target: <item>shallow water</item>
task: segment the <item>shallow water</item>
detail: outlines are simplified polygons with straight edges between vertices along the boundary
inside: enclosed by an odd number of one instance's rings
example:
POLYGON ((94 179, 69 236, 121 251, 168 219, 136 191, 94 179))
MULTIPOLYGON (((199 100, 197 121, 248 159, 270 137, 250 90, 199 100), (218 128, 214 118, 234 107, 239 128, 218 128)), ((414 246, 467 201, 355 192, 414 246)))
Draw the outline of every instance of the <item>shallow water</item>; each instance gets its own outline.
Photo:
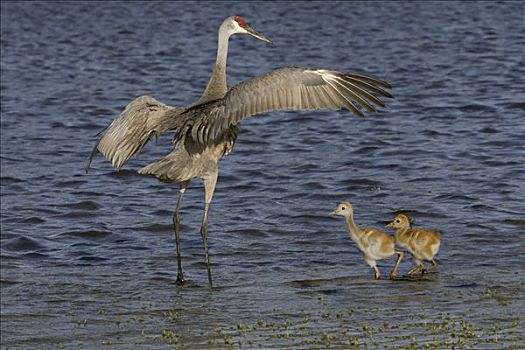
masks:
MULTIPOLYGON (((519 2, 371 2, 243 3, 119 2, 1 2, 1 340, 3 349, 72 348, 164 349, 168 345, 175 348, 424 348, 519 348, 525 340, 525 290, 523 268, 525 245, 525 67, 523 63, 525 42, 524 5, 519 2), (244 36, 231 40, 228 69, 230 85, 273 69, 289 65, 326 68, 371 75, 392 82, 395 98, 384 111, 359 120, 346 112, 276 112, 244 121, 233 153, 221 162, 220 177, 210 214, 210 248, 215 287, 208 289, 199 227, 202 213, 202 186, 195 181, 186 194, 182 210, 182 246, 187 285, 176 286, 176 260, 171 221, 178 188, 136 174, 138 168, 170 152, 170 134, 149 145, 118 173, 100 155, 87 175, 82 168, 97 135, 134 98, 145 93, 173 106, 189 105, 201 95, 214 63, 216 31, 224 17, 233 14, 245 15, 254 28, 275 41, 273 47, 244 36), (440 229, 443 239, 436 272, 420 278, 376 281, 347 234, 343 220, 327 215, 344 198, 354 202, 357 224, 381 227, 400 209, 410 213, 417 225, 440 229)), ((393 259, 379 263, 385 277, 393 264, 393 259)), ((406 258, 399 269, 403 275, 413 266, 406 258)))

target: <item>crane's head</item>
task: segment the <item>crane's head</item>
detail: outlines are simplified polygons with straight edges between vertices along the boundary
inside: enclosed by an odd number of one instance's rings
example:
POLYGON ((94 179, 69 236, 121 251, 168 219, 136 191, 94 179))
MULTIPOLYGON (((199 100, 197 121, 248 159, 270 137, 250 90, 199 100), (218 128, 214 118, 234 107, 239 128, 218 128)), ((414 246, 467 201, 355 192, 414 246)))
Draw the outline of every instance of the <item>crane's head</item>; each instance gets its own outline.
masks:
POLYGON ((351 215, 353 215, 353 209, 351 203, 347 201, 343 201, 338 205, 336 209, 331 212, 330 215, 335 216, 343 216, 347 218, 351 215))
POLYGON ((229 35, 238 34, 247 34, 251 35, 260 40, 264 41, 268 43, 273 43, 269 39, 264 36, 253 29, 245 20, 245 19, 239 16, 231 16, 226 19, 221 26, 221 30, 223 27, 229 35))
POLYGON ((399 228, 409 228, 411 224, 409 217, 403 214, 398 214, 393 221, 386 225, 386 227, 398 229, 399 228))

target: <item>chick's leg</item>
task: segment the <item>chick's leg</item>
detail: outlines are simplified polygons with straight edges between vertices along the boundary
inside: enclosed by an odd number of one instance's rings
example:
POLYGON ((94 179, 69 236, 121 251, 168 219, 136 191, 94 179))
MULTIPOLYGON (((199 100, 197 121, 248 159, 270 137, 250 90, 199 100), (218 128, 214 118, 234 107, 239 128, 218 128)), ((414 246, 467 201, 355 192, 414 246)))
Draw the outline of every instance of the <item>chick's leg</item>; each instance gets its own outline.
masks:
POLYGON ((368 265, 374 269, 375 273, 374 275, 375 279, 380 279, 381 275, 381 273, 377 266, 376 261, 373 259, 366 257, 365 256, 365 260, 368 265))

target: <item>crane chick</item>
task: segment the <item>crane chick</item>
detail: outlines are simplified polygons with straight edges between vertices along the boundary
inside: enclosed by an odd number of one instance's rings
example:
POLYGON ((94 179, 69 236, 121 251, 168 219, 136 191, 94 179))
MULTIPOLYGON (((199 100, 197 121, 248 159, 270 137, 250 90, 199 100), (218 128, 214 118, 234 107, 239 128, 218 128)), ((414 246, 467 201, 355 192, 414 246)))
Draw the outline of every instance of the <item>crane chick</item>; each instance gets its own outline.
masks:
POLYGON ((394 280, 397 276, 397 270, 404 254, 400 251, 395 251, 395 245, 394 238, 386 233, 373 228, 361 228, 356 225, 353 218, 353 206, 347 201, 343 201, 335 210, 331 212, 331 215, 344 216, 346 220, 350 237, 357 244, 359 249, 364 255, 365 262, 375 270, 375 278, 379 279, 381 274, 375 261, 390 257, 395 254, 399 254, 394 267, 390 273, 390 278, 394 280))
POLYGON ((440 234, 437 232, 421 228, 413 229, 409 217, 403 214, 398 214, 392 222, 387 225, 387 227, 396 229, 395 238, 396 244, 408 250, 411 254, 417 266, 408 272, 409 275, 419 272, 424 273, 424 271, 437 268, 437 264, 434 259, 440 248, 440 234), (432 264, 428 266, 423 265, 423 261, 428 261, 432 264))

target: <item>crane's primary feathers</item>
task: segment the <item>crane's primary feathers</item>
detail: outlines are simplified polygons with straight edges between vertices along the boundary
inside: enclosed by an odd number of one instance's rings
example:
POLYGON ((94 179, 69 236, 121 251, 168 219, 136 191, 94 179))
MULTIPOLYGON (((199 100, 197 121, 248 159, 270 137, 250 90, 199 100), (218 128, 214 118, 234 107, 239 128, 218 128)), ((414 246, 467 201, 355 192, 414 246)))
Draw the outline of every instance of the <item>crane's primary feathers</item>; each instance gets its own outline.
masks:
POLYGON ((247 117, 275 110, 347 109, 359 116, 364 116, 362 109, 375 113, 377 106, 386 107, 379 97, 394 97, 386 90, 392 87, 385 81, 365 76, 323 69, 311 69, 295 67, 281 68, 238 84, 228 90, 226 82, 226 65, 229 36, 236 34, 247 34, 270 44, 270 40, 250 27, 244 19, 238 16, 225 18, 219 29, 216 64, 202 97, 193 105, 183 108, 170 107, 149 96, 141 96, 130 103, 120 115, 109 125, 95 145, 86 163, 86 172, 98 150, 119 170, 133 155, 141 150, 152 136, 158 136, 171 129, 176 132, 174 149, 165 157, 139 170, 139 173, 154 175, 160 179, 180 184, 179 198, 173 220, 177 246, 178 272, 177 278, 180 283, 184 282, 182 270, 179 239, 179 207, 185 190, 190 180, 196 178, 203 180, 205 188, 205 211, 201 229, 204 244, 209 283, 212 284, 207 245, 207 230, 208 210, 215 188, 218 172, 217 162, 231 151, 237 137, 237 124, 247 117))
POLYGON ((387 83, 377 79, 327 70, 287 67, 278 69, 263 75, 238 84, 229 90, 224 97, 208 104, 195 106, 183 112, 185 130, 191 130, 191 135, 194 140, 202 144, 213 141, 229 128, 236 125, 243 119, 256 114, 282 109, 295 110, 330 109, 336 110, 346 108, 360 116, 364 115, 356 105, 361 106, 372 112, 376 111, 374 105, 385 107, 384 103, 374 94, 392 98, 391 94, 383 89, 391 86, 387 83))

